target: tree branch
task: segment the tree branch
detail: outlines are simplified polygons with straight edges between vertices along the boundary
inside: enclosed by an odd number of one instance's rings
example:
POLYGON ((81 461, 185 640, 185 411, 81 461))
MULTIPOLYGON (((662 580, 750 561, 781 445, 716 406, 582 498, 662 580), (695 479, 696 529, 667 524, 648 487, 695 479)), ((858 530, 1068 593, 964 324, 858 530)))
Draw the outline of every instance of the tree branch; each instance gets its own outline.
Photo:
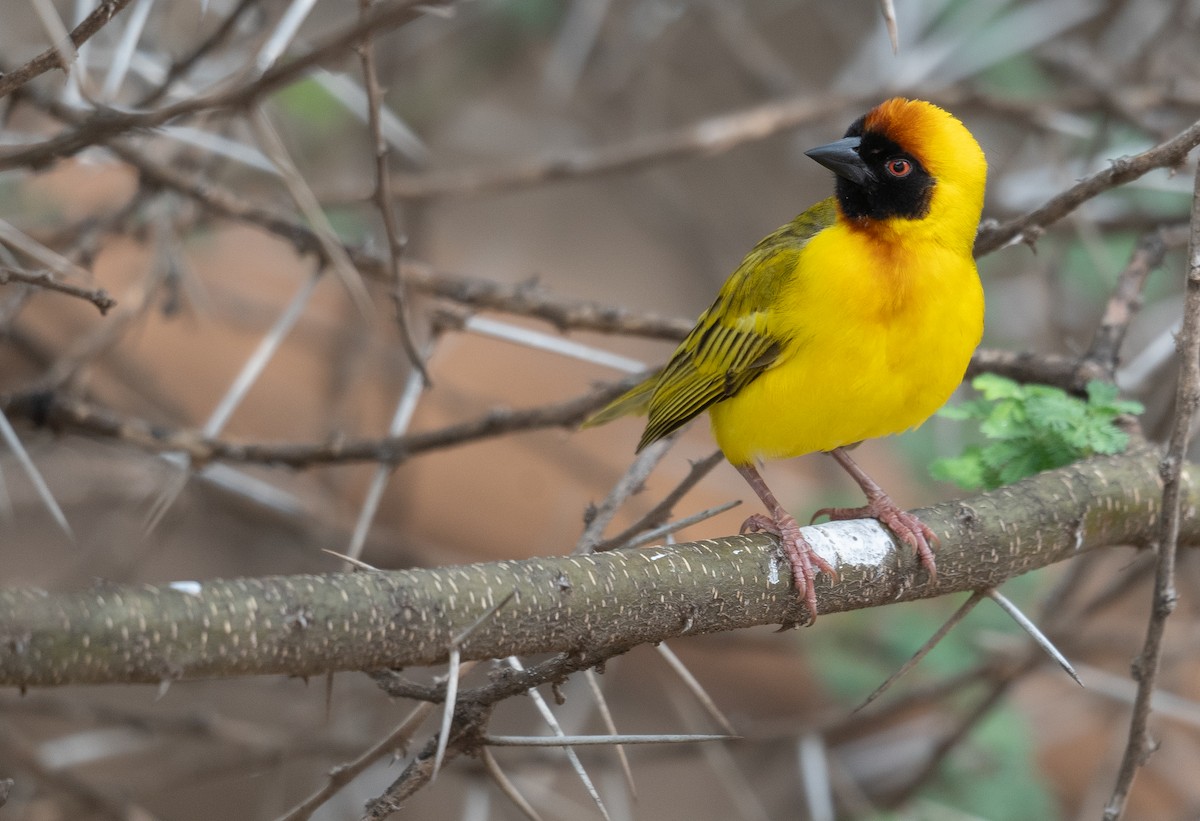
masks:
POLYGON ((1162 167, 1174 168, 1182 164, 1188 153, 1200 143, 1200 120, 1166 142, 1139 154, 1112 160, 1108 167, 1083 179, 1070 188, 1054 196, 1041 206, 1021 216, 1004 223, 981 227, 977 236, 974 249, 975 257, 981 257, 1014 241, 1035 242, 1046 226, 1062 218, 1090 199, 1162 167))
POLYGON ((5 266, 0 266, 0 285, 16 282, 55 291, 79 298, 90 302, 104 315, 118 303, 103 289, 88 289, 58 280, 52 272, 46 270, 33 272, 20 270, 5 266))
POLYGON ((1197 166, 1191 216, 1192 234, 1189 250, 1183 325, 1178 344, 1180 367, 1170 439, 1160 469, 1163 480, 1162 502, 1154 534, 1154 542, 1158 552, 1152 607, 1142 651, 1133 664, 1133 674, 1138 683, 1127 743, 1113 793, 1104 811, 1104 821, 1114 821, 1122 816, 1135 776, 1154 748, 1148 725, 1162 654, 1167 619, 1174 610, 1178 600, 1175 579, 1176 550, 1179 544, 1187 487, 1184 473, 1193 420, 1200 402, 1200 170, 1197 166))
POLYGON ((233 83, 226 89, 190 98, 174 104, 143 112, 128 112, 106 109, 83 115, 60 104, 38 99, 34 94, 25 95, 25 99, 36 101, 42 107, 75 126, 58 135, 27 146, 19 146, 0 153, 0 170, 21 167, 40 168, 57 159, 70 156, 91 145, 99 144, 128 133, 151 129, 201 113, 245 108, 263 97, 296 82, 321 63, 338 55, 367 37, 377 36, 421 17, 443 3, 414 0, 393 0, 358 18, 356 22, 336 31, 317 42, 309 52, 273 66, 259 75, 251 82, 233 83))
MULTIPOLYGON (((368 670, 445 662, 452 638, 513 590, 514 599, 460 644, 463 660, 547 652, 581 653, 601 660, 635 646, 687 634, 717 632, 756 625, 800 623, 803 616, 786 571, 780 571, 773 538, 757 535, 584 556, 542 558, 420 570, 176 583, 168 586, 104 587, 75 593, 51 594, 36 590, 0 590, 0 684, 23 687, 78 683, 139 682, 257 674, 314 675, 334 670, 368 670)), ((946 503, 922 512, 922 517, 942 538, 937 579, 933 582, 875 522, 839 522, 806 529, 806 534, 840 573, 836 585, 822 577, 817 590, 821 612, 838 612, 995 586, 1012 577, 1105 545, 1145 543, 1151 536, 1160 505, 1159 451, 1146 447, 1126 455, 1093 459, 963 501, 946 503)), ((1190 516, 1181 522, 1181 544, 1200 540, 1200 517, 1190 516)))
MULTIPOLYGON (((60 48, 52 46, 13 71, 0 74, 0 99, 47 71, 57 68, 65 69, 60 48)), ((79 48, 113 19, 132 0, 106 0, 101 3, 71 31, 69 39, 75 48, 79 48)))

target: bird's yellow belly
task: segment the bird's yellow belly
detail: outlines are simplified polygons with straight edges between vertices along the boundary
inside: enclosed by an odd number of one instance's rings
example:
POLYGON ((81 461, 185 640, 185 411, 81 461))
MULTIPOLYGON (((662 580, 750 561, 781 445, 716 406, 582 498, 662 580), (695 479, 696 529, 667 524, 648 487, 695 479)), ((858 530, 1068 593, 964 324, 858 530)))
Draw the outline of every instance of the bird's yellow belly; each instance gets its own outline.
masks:
POLYGON ((798 277, 803 284, 787 299, 798 330, 779 362, 733 396, 709 409, 714 435, 726 457, 734 464, 748 464, 759 458, 788 458, 904 431, 922 423, 942 405, 960 383, 969 360, 983 333, 983 294, 971 261, 932 254, 924 258, 919 269, 881 275, 878 270, 864 272, 861 263, 840 271, 824 271, 821 279, 798 277), (895 276, 908 277, 896 284, 895 276))

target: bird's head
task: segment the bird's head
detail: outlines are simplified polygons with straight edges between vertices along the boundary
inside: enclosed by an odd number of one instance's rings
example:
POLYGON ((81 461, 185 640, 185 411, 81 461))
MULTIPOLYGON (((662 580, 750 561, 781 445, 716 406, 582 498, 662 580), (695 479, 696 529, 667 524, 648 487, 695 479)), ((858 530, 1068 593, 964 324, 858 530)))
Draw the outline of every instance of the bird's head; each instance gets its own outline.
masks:
POLYGON ((879 105, 851 125, 843 139, 808 151, 807 155, 836 173, 836 197, 842 217, 865 227, 888 225, 893 229, 914 230, 926 226, 961 241, 973 242, 982 209, 986 174, 986 159, 976 140, 958 119, 935 105, 924 101, 893 98, 879 105))

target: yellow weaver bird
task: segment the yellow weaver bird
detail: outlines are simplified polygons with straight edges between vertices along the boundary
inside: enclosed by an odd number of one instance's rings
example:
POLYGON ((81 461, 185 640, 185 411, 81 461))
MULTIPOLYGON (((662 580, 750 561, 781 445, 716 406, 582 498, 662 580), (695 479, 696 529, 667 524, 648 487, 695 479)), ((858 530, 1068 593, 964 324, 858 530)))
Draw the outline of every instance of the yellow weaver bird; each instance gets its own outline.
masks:
POLYGON ((875 517, 913 548, 932 577, 936 571, 932 548, 937 536, 914 515, 902 510, 851 458, 845 449, 863 440, 901 432, 921 424, 943 404, 960 383, 984 328, 984 296, 972 253, 984 198, 987 162, 978 143, 959 120, 930 102, 894 98, 879 105, 851 125, 844 138, 806 153, 835 174, 835 195, 818 203, 758 243, 737 268, 665 366, 585 422, 588 427, 631 413, 649 414, 638 450, 669 434, 707 409, 720 450, 752 486, 769 512, 749 517, 741 531, 776 534, 792 566, 794 585, 815 619, 815 567, 832 574, 832 569, 807 543, 796 520, 775 498, 755 466, 760 459, 789 458, 817 451, 829 452, 862 488, 867 500, 865 507, 817 511, 834 519, 875 517))

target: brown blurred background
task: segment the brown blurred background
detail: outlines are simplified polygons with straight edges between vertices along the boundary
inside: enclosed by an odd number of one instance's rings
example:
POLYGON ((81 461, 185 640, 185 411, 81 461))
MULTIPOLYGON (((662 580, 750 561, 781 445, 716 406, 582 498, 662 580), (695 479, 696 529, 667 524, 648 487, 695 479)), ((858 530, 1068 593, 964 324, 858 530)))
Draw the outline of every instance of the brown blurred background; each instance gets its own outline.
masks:
MULTIPOLYGON (((1187 127, 1200 113, 1200 2, 943 1, 898 4, 900 51, 893 55, 878 4, 733 0, 493 0, 454 4, 378 35, 374 46, 398 191, 415 182, 563 157, 586 161, 660 134, 696 135, 721 116, 812 101, 814 113, 720 151, 686 150, 629 168, 396 200, 406 263, 674 318, 695 317, 752 243, 830 191, 828 174, 802 155, 894 92, 929 98, 953 110, 981 141, 992 167, 985 217, 1002 220, 1030 209, 1116 157, 1143 150, 1187 127)), ((1108 794, 1127 728, 1130 660, 1139 646, 1150 589, 1144 576, 1064 647, 1085 670, 1086 692, 1047 666, 1027 673, 898 808, 872 802, 906 786, 984 691, 963 688, 942 701, 894 705, 957 674, 1008 659, 1025 645, 1013 625, 983 607, 916 671, 875 719, 849 712, 959 604, 940 601, 822 619, 816 629, 779 634, 767 630, 691 639, 672 646, 746 739, 743 743, 630 750, 638 794, 630 797, 611 752, 582 753, 613 818, 1095 818, 1108 794), (810 805, 801 771, 815 759, 827 762, 837 816, 810 805)), ((0 217, 12 226, 1 265, 46 269, 62 254, 119 303, 104 317, 85 301, 15 283, 0 285, 0 394, 52 387, 124 417, 199 431, 315 268, 314 258, 247 221, 216 217, 182 192, 146 184, 134 164, 94 145, 44 167, 14 166, 0 174, 0 217)), ((354 757, 406 714, 359 674, 339 674, 328 694, 322 681, 252 679, 145 687, 71 688, 0 696, 0 775, 18 779, 1 818, 274 818, 321 784, 329 767, 354 757)), ((9 448, 3 451, 2 583, 62 590, 100 584, 333 571, 343 564, 320 549, 346 552, 376 467, 368 463, 296 470, 230 463, 197 474, 118 437, 46 429, 14 415, 15 428, 76 536, 67 538, 9 448), (188 480, 153 528, 146 525, 167 486, 188 480)), ((392 472, 361 557, 379 568, 427 566, 569 552, 586 513, 628 466, 640 427, 632 420, 580 433, 550 428, 416 455, 392 472)), ((270 443, 383 437, 411 372, 386 282, 367 280, 372 309, 364 314, 336 273, 326 273, 222 430, 222 439, 270 443)), ((1111 287, 1143 233, 1187 221, 1191 173, 1154 172, 1081 208, 1029 248, 1008 247, 980 261, 988 297, 986 347, 1072 355, 1086 348, 1111 287)), ((342 241, 385 260, 370 132, 359 113, 362 67, 353 50, 339 49, 315 72, 262 99, 260 108, 342 241)), ((138 108, 169 67, 218 30, 239 4, 138 0, 87 45, 76 71, 82 94, 53 70, 5 101, 4 147, 37 145, 65 128, 51 104, 138 108)), ((437 337, 410 431, 430 431, 489 411, 563 402, 621 374, 589 362, 464 330, 437 337)), ((246 110, 212 111, 120 139, 129 150, 303 224, 308 221, 246 110)), ((1199 818, 1195 605, 1185 601, 1170 628, 1177 640, 1163 686, 1179 700, 1155 725, 1164 745, 1140 780, 1129 818, 1199 818)), ((1152 279, 1127 343, 1122 385, 1147 405, 1147 434, 1162 436, 1175 380, 1163 345, 1179 315, 1183 250, 1173 249, 1152 279)), ((650 647, 613 661, 601 681, 624 732, 714 731, 714 724, 650 647)), ((904 506, 928 504, 963 492, 928 479, 928 462, 960 451, 972 432, 937 418, 914 433, 861 447, 861 461, 904 506)), ((153 106, 245 81, 290 4, 258 3, 153 106)), ((496 757, 547 819, 600 817, 559 752, 500 751, 496 757)), ((473 762, 460 759, 408 805, 401 818, 521 818, 473 762)), ((856 498, 832 462, 815 456, 766 467, 775 491, 797 514, 856 498)), ((679 540, 734 533, 753 500, 736 472, 721 464, 674 510, 679 517, 740 497, 748 504, 679 533, 679 540)), ((670 453, 611 528, 634 521, 714 448, 705 425, 696 424, 670 453)), ((33 3, 12 3, 0 36, 4 71, 18 67, 51 42, 33 3)), ((301 55, 358 18, 357 2, 317 3, 285 53, 301 55)), ((353 819, 399 770, 390 763, 355 781, 313 817, 353 819)), ((569 339, 654 365, 671 352, 670 342, 574 331, 569 339)), ((586 686, 572 679, 559 717, 568 731, 600 729, 586 686)), ((426 347, 432 315, 449 304, 410 288, 407 303, 418 347, 426 347)), ((1010 593, 1037 615, 1061 568, 1013 581, 1010 593)), ((543 732, 529 703, 512 699, 497 715, 495 731, 543 732)), ((1093 571, 1095 592, 1131 563, 1132 552, 1114 549, 1093 571)), ((489 319, 554 335, 539 321, 492 311, 489 319)), ((53 4, 69 29, 80 14, 74 3, 53 4)))

